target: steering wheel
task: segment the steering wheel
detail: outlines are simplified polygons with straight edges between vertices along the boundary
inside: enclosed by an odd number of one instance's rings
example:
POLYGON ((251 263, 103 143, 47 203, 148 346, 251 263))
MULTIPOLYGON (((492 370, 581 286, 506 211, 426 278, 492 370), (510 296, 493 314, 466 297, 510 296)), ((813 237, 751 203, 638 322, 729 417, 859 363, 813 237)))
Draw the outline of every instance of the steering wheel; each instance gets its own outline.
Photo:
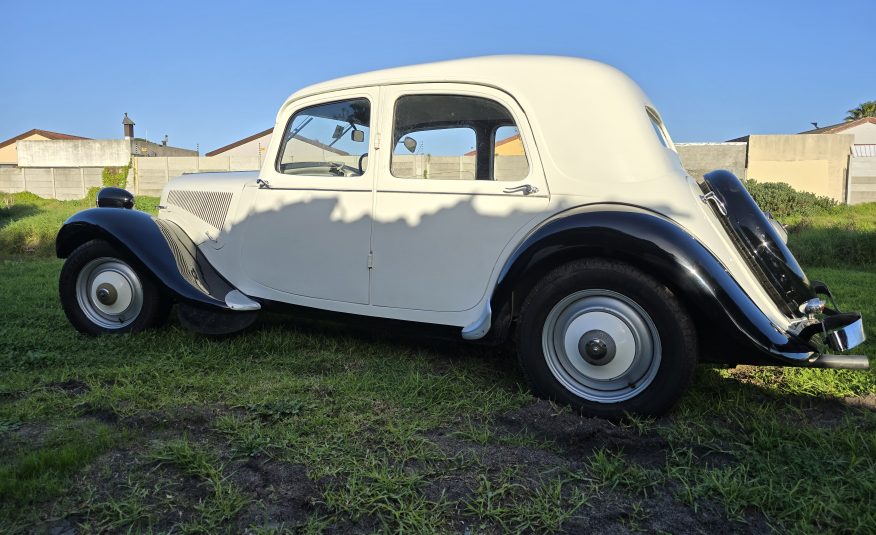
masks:
POLYGON ((367 151, 361 155, 358 160, 358 168, 360 176, 364 174, 363 161, 368 155, 367 151))

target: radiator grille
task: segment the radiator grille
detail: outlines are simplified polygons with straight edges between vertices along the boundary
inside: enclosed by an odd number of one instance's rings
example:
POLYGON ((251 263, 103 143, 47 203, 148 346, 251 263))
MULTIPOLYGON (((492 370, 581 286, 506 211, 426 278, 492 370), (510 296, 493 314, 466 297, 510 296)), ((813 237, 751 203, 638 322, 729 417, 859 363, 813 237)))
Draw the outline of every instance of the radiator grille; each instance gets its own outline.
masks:
POLYGON ((171 190, 168 194, 167 203, 178 207, 189 212, 218 230, 222 230, 232 197, 232 193, 226 192, 211 192, 180 190, 171 190))

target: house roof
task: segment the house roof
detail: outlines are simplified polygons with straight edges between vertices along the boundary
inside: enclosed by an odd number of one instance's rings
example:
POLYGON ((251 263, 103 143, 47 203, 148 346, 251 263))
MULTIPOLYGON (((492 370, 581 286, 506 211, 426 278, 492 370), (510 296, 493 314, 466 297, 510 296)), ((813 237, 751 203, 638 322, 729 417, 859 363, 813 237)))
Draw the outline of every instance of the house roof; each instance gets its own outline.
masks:
POLYGON ((221 147, 209 152, 205 153, 205 156, 215 156, 232 149, 257 139, 263 137, 272 133, 273 127, 268 129, 221 147))
MULTIPOLYGON (((520 134, 516 134, 508 137, 495 143, 495 148, 506 144, 520 139, 520 134)), ((473 150, 464 154, 464 156, 473 156, 477 154, 477 150, 473 150)))
POLYGON ((832 125, 809 130, 802 132, 798 134, 829 134, 838 133, 850 128, 863 124, 869 123, 876 124, 876 117, 864 117, 858 119, 832 125))
MULTIPOLYGON (((270 134, 273 132, 273 127, 266 130, 252 135, 227 145, 206 153, 205 156, 215 156, 232 149, 250 142, 270 134)), ((340 155, 349 155, 349 153, 329 146, 318 141, 314 140, 298 135, 294 138, 307 143, 313 145, 321 149, 340 155)))
POLYGON ((60 133, 38 129, 33 129, 19 135, 0 142, 0 148, 1 148, 14 143, 19 140, 25 139, 34 135, 39 135, 47 138, 51 140, 86 140, 90 138, 60 133))

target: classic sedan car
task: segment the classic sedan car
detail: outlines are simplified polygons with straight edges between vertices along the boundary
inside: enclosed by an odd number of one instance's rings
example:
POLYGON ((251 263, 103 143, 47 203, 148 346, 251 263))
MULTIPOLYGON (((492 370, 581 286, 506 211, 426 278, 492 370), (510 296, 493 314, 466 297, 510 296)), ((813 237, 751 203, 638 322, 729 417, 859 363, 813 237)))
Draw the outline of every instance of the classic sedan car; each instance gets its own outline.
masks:
POLYGON ((760 210, 737 178, 724 170, 693 178, 684 170, 658 109, 631 79, 616 69, 594 61, 562 57, 502 56, 460 60, 377 71, 318 84, 296 92, 281 106, 260 172, 189 174, 170 181, 162 193, 157 217, 130 209, 135 201, 126 190, 103 189, 97 207, 71 216, 57 236, 57 256, 67 258, 60 275, 60 302, 74 327, 87 334, 133 332, 160 325, 175 302, 181 323, 203 333, 221 334, 247 328, 262 309, 292 308, 299 312, 330 311, 356 321, 363 317, 399 320, 465 340, 515 344, 519 362, 534 392, 595 415, 660 414, 678 401, 698 361, 834 368, 867 368, 866 356, 841 354, 864 341, 861 314, 840 311, 825 283, 808 280, 787 246, 783 227, 760 210))

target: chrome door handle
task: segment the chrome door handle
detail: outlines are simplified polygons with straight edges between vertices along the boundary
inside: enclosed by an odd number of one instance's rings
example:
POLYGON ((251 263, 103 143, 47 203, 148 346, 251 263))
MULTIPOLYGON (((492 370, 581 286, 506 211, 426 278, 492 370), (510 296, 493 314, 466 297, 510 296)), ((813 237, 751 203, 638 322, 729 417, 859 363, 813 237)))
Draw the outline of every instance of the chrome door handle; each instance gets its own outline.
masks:
POLYGON ((705 203, 712 202, 721 214, 726 217, 728 214, 725 204, 720 200, 714 191, 711 191, 704 195, 700 195, 701 200, 705 203))
POLYGON ((537 187, 532 186, 528 184, 503 189, 503 193, 514 193, 521 192, 525 195, 529 195, 535 193, 539 191, 537 187))

